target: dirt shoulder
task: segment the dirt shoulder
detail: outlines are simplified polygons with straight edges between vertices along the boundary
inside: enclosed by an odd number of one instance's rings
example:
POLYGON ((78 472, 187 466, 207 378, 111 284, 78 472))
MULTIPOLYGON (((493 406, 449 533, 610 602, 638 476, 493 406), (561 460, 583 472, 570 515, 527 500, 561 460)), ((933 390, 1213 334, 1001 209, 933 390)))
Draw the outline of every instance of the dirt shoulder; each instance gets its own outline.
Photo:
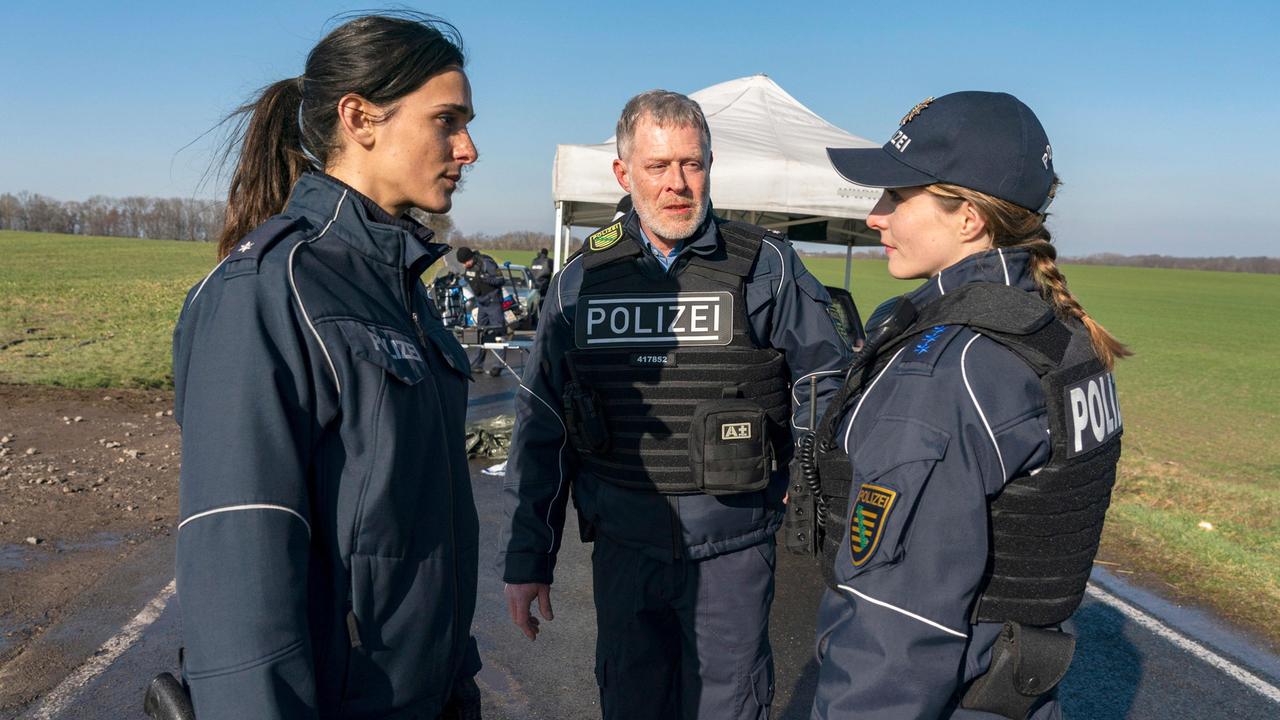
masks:
MULTIPOLYGON (((171 392, 111 390, 75 390, 51 387, 0 384, 0 678, 7 666, 28 665, 22 653, 62 618, 81 592, 121 566, 151 539, 170 534, 176 522, 178 502, 179 433, 171 414, 171 392)), ((0 709, 15 700, 0 691, 0 709)))

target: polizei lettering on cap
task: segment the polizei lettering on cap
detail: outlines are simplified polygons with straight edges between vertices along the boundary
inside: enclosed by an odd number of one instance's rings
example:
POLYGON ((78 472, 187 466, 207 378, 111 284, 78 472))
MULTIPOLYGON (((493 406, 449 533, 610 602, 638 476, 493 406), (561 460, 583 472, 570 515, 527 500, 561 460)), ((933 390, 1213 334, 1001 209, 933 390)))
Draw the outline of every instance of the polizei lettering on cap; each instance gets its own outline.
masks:
POLYGON ((728 345, 732 338, 733 322, 733 295, 727 291, 689 293, 594 295, 582 297, 577 306, 575 324, 575 339, 577 348, 600 347, 650 347, 664 345, 728 345))
POLYGON ((1068 457, 1074 457, 1093 450, 1120 432, 1122 428, 1122 420, 1117 400, 1114 377, 1111 372, 1103 372, 1067 386, 1064 391, 1065 399, 1066 423, 1071 432, 1068 440, 1068 457))

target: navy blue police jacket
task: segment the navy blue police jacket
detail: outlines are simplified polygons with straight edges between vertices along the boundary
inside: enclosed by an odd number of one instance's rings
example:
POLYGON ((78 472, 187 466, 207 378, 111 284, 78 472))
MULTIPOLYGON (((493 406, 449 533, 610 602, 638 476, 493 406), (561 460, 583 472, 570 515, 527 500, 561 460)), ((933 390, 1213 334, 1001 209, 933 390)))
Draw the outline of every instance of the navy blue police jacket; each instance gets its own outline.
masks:
MULTIPOLYGON (((835 440, 850 455, 854 490, 870 483, 883 510, 856 517, 852 500, 842 545, 835 560, 836 590, 828 590, 820 606, 817 642, 820 678, 812 717, 876 720, 943 717, 968 720, 994 720, 999 716, 955 708, 957 694, 986 669, 1001 623, 970 623, 989 553, 988 501, 1012 478, 1031 473, 1048 462, 1051 451, 1046 403, 1037 374, 1011 351, 963 326, 944 326, 905 346, 872 378, 841 425, 835 440), (851 551, 850 532, 862 534, 857 559, 851 551)), ((908 296, 918 308, 967 283, 1000 283, 1039 293, 1029 268, 1030 254, 1021 250, 994 250, 973 255, 942 271, 908 296)), ((1057 702, 1051 701, 1031 715, 1036 720, 1058 717, 1057 702)))
MULTIPOLYGON (((665 495, 625 489, 578 470, 573 447, 567 442, 561 396, 566 382, 564 364, 556 361, 574 346, 574 317, 583 274, 580 254, 555 275, 545 297, 537 335, 516 399, 516 419, 504 488, 506 522, 500 561, 506 583, 551 583, 571 491, 581 518, 599 534, 662 561, 684 558, 699 560, 769 541, 782 523, 786 477, 780 472, 764 491, 729 496, 665 495)), ((827 309, 831 300, 822 284, 810 274, 782 235, 765 238, 743 292, 752 339, 761 347, 772 347, 783 353, 792 376, 793 434, 808 430, 809 377, 816 377, 818 418, 840 385, 840 374, 850 361, 850 352, 839 336, 827 309)), ((710 254, 721 243, 713 215, 684 245, 670 272, 677 272, 689 254, 710 254)), ((634 210, 624 220, 627 242, 643 237, 634 210)), ((641 259, 661 271, 658 261, 646 248, 641 259)))
POLYGON ((449 248, 430 242, 430 230, 390 215, 328 175, 307 174, 296 183, 286 210, 249 234, 187 297, 174 336, 175 413, 183 439, 176 583, 183 614, 185 674, 200 719, 241 718, 436 718, 456 683, 477 673, 480 662, 470 632, 477 582, 478 524, 463 445, 469 373, 467 358, 427 298, 419 275, 449 248))
POLYGON ((476 253, 475 257, 476 261, 473 268, 465 270, 464 274, 476 295, 476 302, 482 304, 487 304, 501 299, 501 289, 505 280, 497 263, 491 256, 481 253, 476 253))

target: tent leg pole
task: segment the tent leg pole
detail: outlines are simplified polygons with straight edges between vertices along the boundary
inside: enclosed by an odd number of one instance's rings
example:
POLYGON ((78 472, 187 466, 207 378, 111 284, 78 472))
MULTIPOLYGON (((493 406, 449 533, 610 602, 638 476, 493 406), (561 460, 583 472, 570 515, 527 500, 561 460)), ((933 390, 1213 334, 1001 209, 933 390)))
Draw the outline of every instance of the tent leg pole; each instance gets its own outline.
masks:
POLYGON ((556 227, 553 245, 554 245, 553 262, 553 271, 557 272, 561 269, 563 256, 561 242, 562 242, 563 214, 563 201, 556 202, 556 227))
POLYGON ((844 288, 846 291, 850 291, 851 277, 852 252, 853 240, 851 236, 847 240, 844 284, 844 288))

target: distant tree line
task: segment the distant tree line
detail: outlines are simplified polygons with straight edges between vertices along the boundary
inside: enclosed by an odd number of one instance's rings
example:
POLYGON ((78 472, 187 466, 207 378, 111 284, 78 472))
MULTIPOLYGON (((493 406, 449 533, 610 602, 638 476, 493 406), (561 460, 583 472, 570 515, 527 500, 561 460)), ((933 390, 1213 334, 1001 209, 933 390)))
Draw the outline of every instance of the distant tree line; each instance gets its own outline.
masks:
MULTIPOLYGON (((518 231, 493 235, 482 233, 467 234, 459 233, 450 240, 450 244, 457 246, 465 245, 474 248, 489 248, 531 250, 536 253, 538 249, 546 248, 551 251, 554 238, 550 233, 527 231, 518 231)), ((571 248, 577 249, 576 242, 571 248)))
MULTIPOLYGON (((8 230, 191 241, 216 241, 223 226, 225 207, 224 201, 192 198, 158 198, 137 196, 116 198, 97 195, 83 201, 61 201, 47 196, 24 192, 0 194, 0 230, 8 230)), ((1061 257, 1060 262, 1082 264, 1280 274, 1280 258, 1262 257, 1210 257, 1190 258, 1161 255, 1126 255, 1103 253, 1079 257, 1061 257)), ((520 231, 499 234, 461 233, 448 215, 432 215, 414 209, 413 216, 436 231, 436 240, 458 246, 538 251, 552 246, 553 236, 546 232, 520 231)), ((853 255, 859 258, 883 258, 880 250, 858 250, 853 255)), ((581 240, 573 239, 570 247, 576 250, 581 240)), ((843 248, 834 248, 831 253, 843 255, 843 248)))
MULTIPOLYGON (((1077 257, 1059 256, 1058 261, 1067 264, 1078 264, 1176 269, 1203 270, 1273 274, 1280 274, 1280 258, 1264 257, 1238 257, 1230 256, 1208 257, 1180 257, 1161 255, 1124 255, 1113 253, 1104 253, 1077 257)), ((862 259, 881 259, 885 257, 882 250, 854 250, 852 257, 862 259)), ((830 251, 815 253, 826 256, 837 255, 843 258, 845 249, 836 247, 830 251)), ((814 254, 801 251, 801 255, 814 254)))
MULTIPOLYGON (((47 196, 23 191, 16 194, 8 193, 0 194, 0 230, 43 232, 83 235, 212 242, 217 240, 224 224, 225 201, 189 198, 156 198, 139 196, 116 198, 97 195, 83 201, 61 201, 47 196)), ((433 215, 415 211, 415 217, 434 229, 440 241, 446 241, 455 230, 452 221, 447 215, 433 215)))
POLYGON ((85 235, 202 241, 215 241, 223 225, 224 203, 220 201, 191 198, 113 197, 95 196, 83 201, 62 201, 39 194, 22 192, 0 194, 0 229, 85 235))
POLYGON ((1178 257, 1162 255, 1123 255, 1112 253, 1104 253, 1078 257, 1061 257, 1060 262, 1079 264, 1159 268, 1276 274, 1280 274, 1280 258, 1259 256, 1249 257, 1222 256, 1216 257, 1178 257))

